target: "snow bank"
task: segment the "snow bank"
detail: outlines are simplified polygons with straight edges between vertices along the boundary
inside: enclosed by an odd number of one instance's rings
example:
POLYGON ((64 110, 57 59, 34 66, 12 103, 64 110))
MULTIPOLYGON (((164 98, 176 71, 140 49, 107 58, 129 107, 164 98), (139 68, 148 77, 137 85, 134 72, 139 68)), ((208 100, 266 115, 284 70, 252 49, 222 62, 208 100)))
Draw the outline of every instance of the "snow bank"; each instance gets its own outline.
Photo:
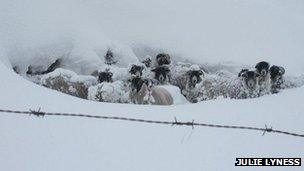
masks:
POLYGON ((67 60, 66 64, 68 68, 82 74, 91 72, 92 69, 103 63, 103 57, 108 48, 115 48, 124 65, 135 60, 135 51, 139 58, 143 58, 147 55, 154 57, 157 52, 168 52, 175 58, 180 58, 198 63, 206 63, 211 65, 219 63, 237 63, 237 65, 252 65, 259 61, 264 60, 286 67, 288 73, 295 73, 304 72, 304 51, 302 47, 304 40, 303 32, 304 26, 302 19, 304 15, 303 2, 297 0, 287 4, 282 1, 273 0, 265 1, 253 1, 247 0, 241 1, 215 0, 191 0, 186 2, 177 2, 173 0, 152 1, 132 0, 114 1, 106 0, 102 1, 92 0, 88 1, 74 0, 56 0, 52 1, 28 0, 23 1, 15 0, 1 0, 0 20, 2 24, 0 28, 1 46, 6 50, 7 54, 13 65, 24 65, 22 68, 30 64, 48 63, 59 57, 66 56, 67 60))
POLYGON ((41 1, 37 0, 29 1, 23 1, 15 0, 9 1, 5 0, 0 2, 0 19, 1 23, 5 23, 0 26, 0 38, 1 36, 0 48, 3 48, 6 52, 5 56, 9 58, 13 66, 19 66, 21 73, 25 73, 28 66, 33 65, 46 67, 59 58, 63 58, 63 64, 66 69, 70 69, 80 74, 88 74, 104 63, 104 56, 109 48, 113 49, 119 60, 119 64, 125 65, 137 59, 133 53, 131 48, 117 41, 109 39, 104 33, 97 20, 92 17, 88 9, 86 9, 84 3, 80 1, 65 0, 61 1, 57 0, 53 1, 41 1))

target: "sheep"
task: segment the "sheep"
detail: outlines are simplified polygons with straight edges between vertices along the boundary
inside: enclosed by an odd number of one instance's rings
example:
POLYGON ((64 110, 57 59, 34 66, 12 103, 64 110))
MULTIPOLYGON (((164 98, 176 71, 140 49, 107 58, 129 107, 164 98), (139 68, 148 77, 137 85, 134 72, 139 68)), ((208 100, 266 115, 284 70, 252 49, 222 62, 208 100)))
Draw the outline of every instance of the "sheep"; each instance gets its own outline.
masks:
POLYGON ((91 73, 91 75, 101 80, 99 81, 101 82, 105 80, 103 79, 108 79, 106 77, 109 77, 109 81, 107 82, 112 82, 120 80, 123 81, 127 81, 130 77, 129 71, 130 69, 126 67, 119 67, 115 65, 103 65, 97 70, 91 73), (100 79, 99 77, 101 73, 101 77, 100 79), (104 76, 106 76, 103 78, 102 77, 104 76))
POLYGON ((96 70, 91 73, 91 76, 93 76, 98 79, 99 84, 100 83, 105 82, 113 82, 113 72, 111 72, 109 68, 104 69, 106 70, 100 71, 96 70))
POLYGON ((284 88, 282 86, 284 82, 283 76, 285 73, 285 69, 283 67, 277 66, 273 65, 275 66, 271 66, 270 71, 271 87, 271 93, 278 93, 280 89, 284 88))
POLYGON ((106 71, 100 72, 98 76, 99 83, 106 82, 113 82, 112 75, 113 77, 113 73, 107 70, 106 71))
POLYGON ((85 99, 87 99, 88 92, 88 88, 93 85, 97 85, 97 80, 95 77, 91 76, 84 76, 78 75, 75 73, 71 71, 59 68, 54 71, 42 76, 40 83, 42 85, 46 87, 71 95, 85 99))
POLYGON ((132 102, 136 104, 144 104, 163 105, 172 105, 174 101, 172 95, 165 89, 161 87, 156 86, 154 87, 149 86, 145 80, 139 77, 134 77, 131 81, 131 90, 129 94, 129 97, 132 102))
POLYGON ((141 61, 141 63, 142 63, 148 68, 150 68, 152 65, 152 61, 150 57, 147 57, 147 58, 141 61))
POLYGON ((189 91, 187 91, 188 93, 188 97, 187 99, 193 103, 194 102, 209 100, 216 99, 219 97, 223 97, 225 98, 229 97, 229 91, 230 83, 233 78, 235 78, 233 74, 229 72, 224 70, 220 70, 212 74, 207 74, 205 73, 203 79, 202 77, 202 81, 197 84, 194 88, 189 91))
POLYGON ((118 61, 116 60, 113 52, 112 49, 108 49, 104 57, 105 61, 105 64, 110 65, 116 64, 118 61))
POLYGON ((242 99, 259 97, 259 92, 260 88, 259 87, 258 80, 259 74, 254 71, 245 71, 238 77, 234 79, 233 78, 229 84, 228 93, 228 94, 230 98, 235 99, 242 99))
POLYGON ((200 92, 199 93, 199 100, 208 100, 217 99, 218 97, 222 97, 226 98, 229 97, 229 88, 231 84, 232 80, 236 79, 235 78, 234 74, 231 73, 231 72, 224 70, 220 70, 212 74, 206 74, 202 82, 197 86, 200 92))
POLYGON ((155 68, 150 71, 154 72, 154 79, 155 79, 160 83, 158 84, 163 84, 161 85, 169 83, 170 79, 170 70, 168 66, 159 66, 155 68))
POLYGON ((173 71, 172 78, 171 76, 170 82, 171 84, 176 86, 180 88, 181 92, 186 98, 188 100, 191 102, 197 102, 198 92, 196 88, 196 85, 200 83, 202 80, 202 76, 204 76, 204 72, 196 65, 192 65, 189 67, 185 66, 184 63, 178 63, 178 65, 174 66, 171 67, 173 71))
POLYGON ((258 73, 259 74, 258 81, 259 84, 260 90, 259 89, 260 96, 270 93, 270 77, 269 70, 270 66, 268 62, 263 61, 258 63, 257 63, 255 67, 256 69, 256 73, 258 73))
POLYGON ((169 65, 171 64, 171 58, 169 54, 161 53, 156 56, 156 61, 158 65, 158 66, 169 65))
POLYGON ((131 75, 142 76, 143 74, 143 70, 146 68, 144 66, 140 65, 133 64, 130 69, 129 72, 131 75))

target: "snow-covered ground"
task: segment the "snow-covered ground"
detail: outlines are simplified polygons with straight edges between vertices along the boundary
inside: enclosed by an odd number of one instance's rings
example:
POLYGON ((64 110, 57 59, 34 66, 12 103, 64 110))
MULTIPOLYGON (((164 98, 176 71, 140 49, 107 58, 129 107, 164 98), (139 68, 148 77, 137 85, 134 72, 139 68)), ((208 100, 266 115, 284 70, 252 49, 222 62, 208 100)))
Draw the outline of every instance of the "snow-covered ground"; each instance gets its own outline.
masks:
MULTIPOLYGON (((241 100, 220 99, 192 104, 160 106, 102 103, 81 99, 60 93, 35 84, 14 73, 10 65, 19 65, 23 73, 29 64, 47 64, 59 57, 64 57, 66 67, 84 75, 103 63, 103 54, 111 47, 120 58, 122 67, 127 67, 130 62, 136 62, 146 54, 151 55, 161 51, 170 52, 176 59, 187 60, 203 64, 207 63, 209 67, 216 66, 238 68, 247 65, 251 66, 261 60, 284 66, 288 75, 299 75, 304 73, 304 36, 303 32, 304 4, 301 0, 286 1, 280 0, 258 1, 242 0, 206 0, 202 1, 192 0, 186 2, 170 0, 143 1, 139 0, 102 1, 92 0, 88 1, 76 0, 1 0, 0 5, 0 63, 0 109, 29 110, 41 107, 43 111, 56 112, 78 113, 173 121, 175 116, 182 121, 192 121, 218 124, 262 127, 266 124, 274 128, 303 134, 304 110, 303 101, 304 87, 286 90, 276 95, 268 95, 260 98, 241 100)), ((304 143, 303 138, 267 133, 264 137, 261 132, 207 128, 175 127, 115 121, 49 116, 41 118, 0 113, 0 170, 119 170, 280 170, 303 170, 303 167, 273 168, 234 168, 235 157, 304 157, 304 143)))

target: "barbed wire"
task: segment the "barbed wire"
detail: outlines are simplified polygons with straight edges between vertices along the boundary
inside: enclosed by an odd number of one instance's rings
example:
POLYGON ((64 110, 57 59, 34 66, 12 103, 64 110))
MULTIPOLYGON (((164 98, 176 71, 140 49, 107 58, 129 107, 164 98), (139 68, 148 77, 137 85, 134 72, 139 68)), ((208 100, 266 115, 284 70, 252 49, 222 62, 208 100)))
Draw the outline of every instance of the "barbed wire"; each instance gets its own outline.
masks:
POLYGON ((193 120, 190 122, 186 122, 178 121, 176 117, 175 116, 174 121, 166 121, 152 120, 142 119, 123 117, 110 116, 96 115, 81 114, 71 113, 64 113, 42 112, 40 107, 38 110, 37 110, 22 111, 14 110, 6 110, 0 109, 0 113, 18 114, 25 115, 34 115, 38 117, 43 117, 47 115, 50 116, 61 116, 78 117, 93 118, 97 119, 112 120, 117 120, 133 122, 145 123, 152 124, 159 124, 175 126, 188 126, 192 127, 193 130, 195 126, 196 127, 206 127, 217 128, 230 129, 249 130, 260 131, 264 133, 261 135, 265 135, 266 131, 268 133, 272 133, 283 134, 291 136, 300 137, 304 138, 304 134, 299 134, 291 132, 279 130, 274 129, 265 125, 265 127, 258 127, 242 126, 228 125, 212 124, 202 123, 198 123, 193 120))

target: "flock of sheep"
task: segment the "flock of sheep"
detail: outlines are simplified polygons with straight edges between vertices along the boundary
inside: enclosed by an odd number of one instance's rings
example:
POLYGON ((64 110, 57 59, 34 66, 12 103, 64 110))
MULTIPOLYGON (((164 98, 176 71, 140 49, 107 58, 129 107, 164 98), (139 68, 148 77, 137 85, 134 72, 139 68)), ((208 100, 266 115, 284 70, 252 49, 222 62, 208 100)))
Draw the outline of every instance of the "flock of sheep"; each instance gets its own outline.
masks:
MULTIPOLYGON (((238 99, 253 98, 269 94, 277 93, 282 89, 300 86, 297 83, 284 78, 285 68, 275 65, 271 66, 268 62, 263 61, 256 64, 254 70, 242 69, 238 75, 223 70, 213 73, 209 73, 204 67, 194 64, 178 62, 173 63, 171 58, 168 54, 162 53, 158 54, 154 59, 149 58, 145 59, 139 63, 132 64, 127 68, 122 68, 115 65, 117 61, 113 60, 113 53, 109 50, 105 56, 105 65, 92 73, 91 75, 79 75, 72 71, 61 68, 61 59, 58 59, 44 71, 34 71, 30 65, 27 70, 27 77, 37 83, 46 87, 60 91, 71 95, 86 99, 105 102, 145 104, 168 105, 174 104, 174 97, 161 85, 169 85, 178 87, 181 93, 189 102, 194 103, 205 100, 215 99, 219 97, 238 99)), ((18 72, 17 68, 13 69, 18 72)))

